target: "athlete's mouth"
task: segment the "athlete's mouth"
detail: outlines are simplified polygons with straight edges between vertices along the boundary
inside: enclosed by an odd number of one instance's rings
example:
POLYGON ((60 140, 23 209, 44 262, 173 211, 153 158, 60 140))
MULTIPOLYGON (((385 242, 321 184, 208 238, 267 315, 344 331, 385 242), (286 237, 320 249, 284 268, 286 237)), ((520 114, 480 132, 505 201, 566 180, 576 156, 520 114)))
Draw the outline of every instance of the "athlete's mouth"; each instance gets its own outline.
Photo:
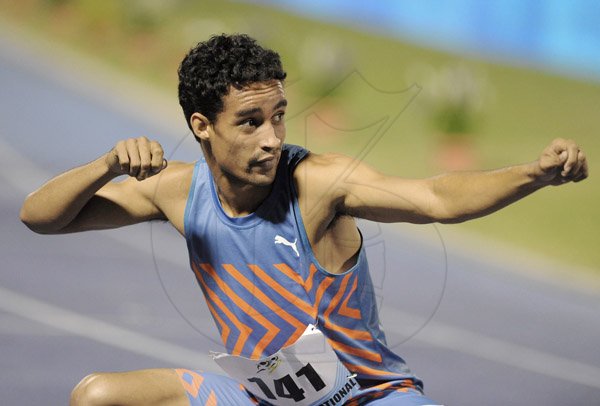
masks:
POLYGON ((275 160, 276 157, 274 156, 270 156, 268 157, 262 158, 256 161, 255 163, 258 164, 262 164, 275 160))
POLYGON ((278 154, 273 154, 275 155, 269 155, 261 157, 257 159, 252 160, 250 164, 253 166, 269 167, 273 165, 277 162, 278 154))

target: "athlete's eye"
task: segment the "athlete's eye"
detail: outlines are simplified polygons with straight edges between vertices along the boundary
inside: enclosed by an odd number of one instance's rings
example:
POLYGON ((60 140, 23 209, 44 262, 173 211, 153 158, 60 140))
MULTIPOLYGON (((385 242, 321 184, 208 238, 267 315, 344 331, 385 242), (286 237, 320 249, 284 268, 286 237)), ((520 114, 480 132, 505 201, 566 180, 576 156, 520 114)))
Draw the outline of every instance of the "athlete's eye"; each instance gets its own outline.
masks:
POLYGON ((280 112, 273 117, 273 121, 274 123, 278 123, 282 122, 285 114, 285 112, 280 112))
POLYGON ((257 127, 259 124, 258 120, 257 120, 253 118, 249 118, 241 122, 240 125, 248 127, 257 127))

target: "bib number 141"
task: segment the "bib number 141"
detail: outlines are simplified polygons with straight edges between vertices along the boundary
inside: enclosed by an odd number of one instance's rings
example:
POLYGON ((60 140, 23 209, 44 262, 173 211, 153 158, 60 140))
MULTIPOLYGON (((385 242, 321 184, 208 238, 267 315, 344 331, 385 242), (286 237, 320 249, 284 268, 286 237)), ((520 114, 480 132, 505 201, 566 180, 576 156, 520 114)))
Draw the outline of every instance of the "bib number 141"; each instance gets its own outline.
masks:
MULTIPOLYGON (((256 384, 268 399, 276 400, 278 397, 292 399, 297 402, 305 399, 304 389, 296 383, 295 378, 288 374, 278 379, 273 379, 275 394, 263 379, 256 377, 248 378, 249 381, 256 384)), ((294 374, 298 378, 304 376, 317 392, 326 387, 326 384, 309 362, 294 374)))

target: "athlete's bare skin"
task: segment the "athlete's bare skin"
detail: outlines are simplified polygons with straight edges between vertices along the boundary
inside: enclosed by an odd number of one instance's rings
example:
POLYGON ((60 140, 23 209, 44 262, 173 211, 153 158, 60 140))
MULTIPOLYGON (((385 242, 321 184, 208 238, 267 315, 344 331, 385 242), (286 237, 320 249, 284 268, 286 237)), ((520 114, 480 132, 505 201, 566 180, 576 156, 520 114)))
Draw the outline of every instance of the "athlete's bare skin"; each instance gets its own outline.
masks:
MULTIPOLYGON (((549 144, 535 161, 498 170, 453 173, 417 180, 384 175, 362 163, 341 155, 329 154, 309 154, 298 166, 294 173, 300 208, 310 243, 320 264, 332 273, 340 273, 350 268, 360 247, 361 240, 353 217, 383 222, 455 223, 487 215, 546 186, 581 181, 589 175, 585 155, 573 140, 557 139, 549 144)), ((151 220, 167 220, 184 236, 183 218, 193 173, 193 163, 164 162, 162 146, 141 136, 124 140, 94 161, 57 176, 28 196, 21 210, 21 220, 35 232, 46 234, 70 233, 88 230, 114 228, 151 220), (116 183, 110 181, 121 175, 130 175, 127 180, 116 183)), ((253 212, 270 193, 286 134, 284 118, 287 102, 282 82, 274 80, 250 84, 240 89, 232 87, 224 98, 224 108, 213 123, 200 113, 194 113, 189 120, 193 133, 199 141, 215 182, 221 204, 229 216, 243 216, 253 212)), ((187 405, 188 401, 177 374, 168 368, 120 373, 101 373, 88 376, 73 391, 71 405, 187 405)))

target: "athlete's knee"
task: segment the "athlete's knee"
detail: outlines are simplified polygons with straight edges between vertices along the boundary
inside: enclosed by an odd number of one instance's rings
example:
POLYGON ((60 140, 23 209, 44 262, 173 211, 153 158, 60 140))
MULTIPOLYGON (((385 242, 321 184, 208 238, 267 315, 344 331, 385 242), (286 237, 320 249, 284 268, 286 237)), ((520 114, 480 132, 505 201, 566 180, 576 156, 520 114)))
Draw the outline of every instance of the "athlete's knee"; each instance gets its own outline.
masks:
POLYGON ((111 392, 111 388, 107 378, 107 374, 101 373, 94 373, 85 377, 76 385, 71 394, 70 401, 70 406, 99 406, 114 405, 114 398, 111 392))

